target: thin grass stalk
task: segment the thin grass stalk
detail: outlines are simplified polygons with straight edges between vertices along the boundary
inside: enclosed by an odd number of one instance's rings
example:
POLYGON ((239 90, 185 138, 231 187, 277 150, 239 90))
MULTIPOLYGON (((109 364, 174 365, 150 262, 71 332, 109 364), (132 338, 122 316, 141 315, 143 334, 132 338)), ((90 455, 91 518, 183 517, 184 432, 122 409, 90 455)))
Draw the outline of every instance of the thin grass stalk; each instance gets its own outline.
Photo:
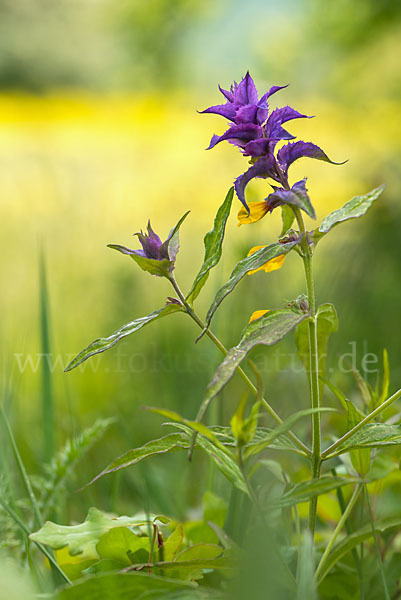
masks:
POLYGON ((377 535, 374 524, 374 517, 366 484, 364 486, 364 495, 368 509, 369 519, 372 531, 377 558, 379 566, 380 576, 382 581, 385 600, 391 600, 388 588, 381 554, 377 535))
MULTIPOLYGON (((54 557, 51 554, 43 545, 35 541, 35 544, 39 549, 46 557, 49 561, 53 568, 56 570, 66 583, 71 584, 71 581, 58 564, 54 557)), ((13 509, 0 497, 0 504, 3 508, 20 528, 24 532, 28 539, 31 533, 29 529, 24 523, 13 509)))
POLYGON ((39 506, 37 501, 28 475, 20 454, 10 425, 6 414, 3 407, 0 407, 0 413, 6 432, 8 436, 21 478, 33 510, 36 524, 40 528, 43 524, 43 520, 39 506))

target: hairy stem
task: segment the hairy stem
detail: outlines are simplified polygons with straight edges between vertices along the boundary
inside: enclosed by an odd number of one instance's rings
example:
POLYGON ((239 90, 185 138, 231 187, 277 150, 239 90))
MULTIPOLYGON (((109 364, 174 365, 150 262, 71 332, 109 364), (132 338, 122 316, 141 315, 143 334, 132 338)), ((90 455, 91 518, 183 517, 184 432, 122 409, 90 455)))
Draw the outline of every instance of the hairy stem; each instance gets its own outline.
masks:
MULTIPOLYGON (((221 352, 225 355, 227 355, 228 351, 223 344, 217 337, 206 325, 198 315, 194 311, 192 307, 186 302, 185 298, 173 276, 172 275, 169 279, 187 313, 201 329, 205 331, 206 334, 221 352)), ((237 367, 237 372, 250 390, 255 396, 258 396, 258 390, 245 372, 241 367, 237 367)), ((270 416, 280 425, 284 422, 264 397, 261 400, 262 404, 270 416)), ((302 455, 310 456, 310 450, 291 430, 287 433, 302 452, 302 455)), ((201 421, 207 408, 208 407, 201 407, 196 417, 197 421, 201 421)))
MULTIPOLYGON (((305 273, 309 306, 311 313, 311 317, 308 321, 309 331, 309 359, 310 363, 309 374, 309 382, 310 390, 311 408, 320 409, 319 384, 319 363, 317 337, 316 303, 312 267, 312 252, 308 242, 305 227, 300 209, 293 206, 294 213, 301 233, 301 247, 305 273)), ((320 474, 321 460, 321 437, 320 412, 316 411, 311 415, 312 423, 312 478, 319 478, 320 474)), ((317 497, 311 499, 309 515, 309 528, 313 536, 316 522, 317 501, 317 497)))

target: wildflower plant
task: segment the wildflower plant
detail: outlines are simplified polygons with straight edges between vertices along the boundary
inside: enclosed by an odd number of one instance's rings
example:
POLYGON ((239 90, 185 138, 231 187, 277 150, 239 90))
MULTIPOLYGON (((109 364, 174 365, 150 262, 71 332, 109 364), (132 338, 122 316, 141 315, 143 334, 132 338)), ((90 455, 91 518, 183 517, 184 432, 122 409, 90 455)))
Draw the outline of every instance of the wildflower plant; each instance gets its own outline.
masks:
MULTIPOLYGON (((78 354, 65 370, 70 371, 93 355, 109 349, 120 340, 158 319, 174 312, 183 312, 199 326, 199 338, 206 335, 220 351, 223 358, 207 388, 197 414, 192 421, 170 410, 151 409, 168 419, 173 432, 129 451, 111 462, 94 480, 134 465, 148 457, 180 449, 187 451, 190 458, 195 447, 204 451, 233 486, 233 493, 242 496, 251 507, 251 520, 266 532, 278 571, 284 573, 290 583, 281 592, 283 598, 315 598, 317 589, 325 598, 324 581, 333 571, 341 575, 350 571, 361 582, 361 544, 368 541, 380 573, 383 597, 390 598, 384 569, 378 535, 389 536, 401 523, 399 513, 388 520, 374 520, 370 502, 368 484, 384 476, 381 470, 372 467, 372 450, 383 452, 401 444, 401 429, 394 403, 401 395, 401 389, 389 396, 389 371, 386 351, 382 381, 372 388, 358 372, 354 373, 363 401, 359 405, 350 400, 326 377, 325 362, 329 337, 339 327, 336 311, 332 303, 318 304, 315 296, 313 270, 313 256, 321 240, 341 223, 363 216, 383 191, 383 186, 355 198, 330 214, 312 231, 306 231, 302 213, 317 219, 305 179, 290 182, 290 167, 298 159, 311 158, 335 164, 319 146, 309 141, 296 141, 286 126, 291 120, 308 117, 289 106, 271 109, 272 96, 287 86, 274 86, 260 96, 249 72, 239 84, 235 83, 227 90, 220 88, 225 103, 206 108, 201 114, 214 114, 228 121, 229 127, 222 135, 212 135, 209 150, 225 141, 238 148, 248 163, 229 190, 216 215, 213 226, 204 239, 204 261, 189 290, 184 294, 176 280, 175 269, 179 246, 179 230, 188 214, 182 217, 164 242, 148 223, 147 233, 136 234, 141 247, 133 250, 113 243, 110 247, 132 258, 144 272, 169 280, 174 292, 163 307, 122 327, 107 337, 98 339, 78 354), (296 299, 277 308, 266 306, 249 316, 249 321, 234 348, 227 348, 212 330, 212 319, 226 298, 246 276, 263 270, 268 278, 271 271, 282 268, 286 257, 291 252, 299 255, 305 274, 305 290, 295 290, 296 299), (264 396, 262 375, 248 356, 255 347, 277 345, 289 332, 294 332, 298 354, 308 378, 309 398, 299 410, 283 420, 273 398, 271 404, 264 396), (274 210, 281 210, 283 226, 279 239, 263 246, 254 246, 235 266, 229 278, 216 294, 204 319, 197 313, 195 303, 211 271, 220 261, 227 222, 235 196, 239 201, 238 224, 248 225, 258 221, 274 210), (244 387, 255 399, 251 404, 246 393, 235 399, 230 424, 204 425, 204 418, 208 408, 235 374, 241 379, 244 387), (284 471, 285 462, 266 460, 266 450, 280 451, 279 456, 298 455, 309 465, 310 476, 303 481, 291 480, 291 474, 284 471), (317 508, 320 495, 335 492, 341 515, 336 525, 317 528, 317 508), (337 398, 342 415, 340 430, 322 433, 321 414, 334 409, 323 406, 322 398, 325 387, 337 398), (247 203, 246 187, 255 178, 265 179, 268 186, 265 199, 247 203), (271 495, 271 485, 257 478, 257 469, 263 463, 281 476, 281 482, 271 495), (273 530, 279 514, 292 515, 289 535, 279 544, 273 530), (293 430, 297 421, 311 419, 311 439, 302 439, 293 430), (352 518, 357 505, 369 516, 358 528, 352 518), (299 517, 298 505, 309 503, 308 520, 299 517), (263 413, 274 424, 269 427, 260 426, 263 413), (296 559, 286 559, 295 548, 296 559), (330 436, 331 443, 323 445, 322 440, 330 436), (341 537, 344 529, 349 537, 341 537)), ((212 569, 223 572, 235 563, 238 549, 226 530, 216 524, 218 546, 187 555, 163 557, 163 541, 157 547, 147 540, 145 548, 154 547, 146 564, 125 558, 126 570, 139 571, 145 568, 162 577, 197 570, 192 580, 199 579, 199 570, 212 569)), ((40 530, 33 538, 36 542, 52 544, 46 530, 40 530)))

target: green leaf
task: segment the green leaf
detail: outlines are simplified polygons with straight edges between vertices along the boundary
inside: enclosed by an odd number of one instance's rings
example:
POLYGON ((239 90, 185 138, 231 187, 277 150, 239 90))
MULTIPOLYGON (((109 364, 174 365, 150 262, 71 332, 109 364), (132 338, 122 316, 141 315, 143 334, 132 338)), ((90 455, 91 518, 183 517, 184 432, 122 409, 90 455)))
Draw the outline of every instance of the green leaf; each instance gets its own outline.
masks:
MULTIPOLYGON (((230 452, 226 449, 215 445, 213 442, 201 435, 196 438, 196 446, 199 447, 206 452, 226 478, 236 487, 243 492, 247 494, 249 493, 242 474, 238 466, 230 452)), ((183 431, 188 435, 189 447, 192 436, 192 430, 188 426, 181 423, 170 423, 175 427, 183 431)))
POLYGON ((144 536, 140 537, 136 535, 127 527, 118 527, 112 529, 101 536, 96 546, 97 553, 101 559, 106 559, 120 562, 125 566, 129 566, 131 563, 128 553, 133 554, 139 550, 144 549, 149 555, 150 549, 150 541, 148 537, 144 536))
MULTIPOLYGON (((364 477, 369 470, 370 467, 371 449, 360 449, 358 450, 350 450, 350 456, 351 462, 354 468, 361 477, 364 477)), ((355 427, 365 417, 356 408, 351 401, 347 400, 347 406, 348 414, 347 431, 349 431, 355 427)))
POLYGON ((220 288, 215 297, 212 304, 209 309, 206 319, 207 326, 209 326, 214 314, 226 296, 231 293, 236 286, 249 271, 257 269, 273 258, 283 254, 287 254, 296 244, 296 241, 285 243, 274 243, 264 247, 241 260, 236 266, 231 274, 230 278, 226 284, 220 288))
POLYGON ((143 518, 142 516, 129 517, 125 516, 113 518, 93 507, 89 509, 86 520, 81 524, 70 526, 59 525, 49 521, 47 521, 41 529, 29 536, 32 540, 39 543, 48 545, 55 550, 61 549, 68 546, 69 554, 73 556, 84 553, 87 556, 97 556, 96 546, 102 536, 108 531, 116 527, 140 525, 152 522, 156 517, 143 518))
MULTIPOLYGON (((131 254, 130 256, 138 265, 142 270, 156 276, 163 277, 167 277, 171 271, 173 266, 173 261, 166 259, 162 259, 162 260, 150 258, 135 254, 131 254)), ((108 247, 118 250, 118 246, 110 244, 108 247)))
MULTIPOLYGON (((332 551, 329 555, 322 570, 318 583, 320 583, 332 568, 340 559, 354 548, 372 537, 373 533, 370 522, 357 531, 351 534, 346 537, 334 547, 332 551)), ((375 520, 374 527, 375 531, 382 533, 390 529, 401 526, 401 517, 395 517, 393 518, 380 519, 375 520)))
POLYGON ((183 543, 184 539, 184 530, 182 524, 178 524, 175 529, 164 543, 163 547, 164 561, 173 561, 175 558, 183 543))
POLYGON ((316 412, 330 412, 334 409, 323 407, 306 409, 297 412, 293 414, 280 425, 276 428, 272 430, 268 430, 263 436, 259 435, 258 440, 252 444, 249 444, 245 455, 247 457, 260 453, 266 448, 271 446, 276 440, 289 431, 298 420, 303 417, 308 416, 316 412))
POLYGON ((162 248, 167 247, 167 253, 171 261, 174 263, 179 249, 179 230, 183 222, 191 211, 187 211, 180 219, 176 225, 171 231, 166 241, 162 246, 162 248))
POLYGON ((244 419, 244 413, 247 401, 247 393, 245 393, 242 398, 235 413, 234 414, 230 422, 231 427, 233 434, 237 441, 237 445, 241 447, 252 441, 256 431, 259 414, 259 410, 261 402, 259 401, 254 403, 248 417, 244 419))
POLYGON ((209 275, 210 270, 217 265, 220 260, 222 253, 222 247, 225 231, 226 223, 230 213, 233 197, 234 189, 232 186, 227 194, 223 203, 220 207, 215 217, 213 229, 207 233, 204 239, 205 252, 204 256, 204 260, 200 270, 195 279, 191 289, 186 299, 189 304, 192 304, 199 294, 202 288, 206 282, 209 275))
POLYGON ((401 426, 397 425, 391 425, 379 423, 368 423, 353 435, 345 441, 336 449, 335 453, 329 456, 330 458, 349 451, 353 449, 378 447, 396 445, 401 444, 401 426))
POLYGON ((302 482, 294 485, 279 498, 274 501, 273 506, 282 508, 309 501, 313 498, 330 492, 340 487, 357 482, 359 480, 355 478, 347 478, 335 476, 323 476, 320 478, 302 482))
POLYGON ((237 409, 232 417, 230 421, 230 425, 234 436, 238 444, 244 445, 240 443, 241 439, 242 428, 244 420, 244 412, 246 407, 247 399, 247 393, 244 393, 238 405, 237 409))
POLYGON ((65 372, 71 371, 93 355, 104 352, 109 349, 122 339, 135 332, 154 321, 169 314, 179 311, 183 311, 182 307, 176 304, 167 304, 162 308, 153 312, 146 316, 137 319, 123 326, 106 338, 99 338, 94 341, 77 355, 66 368, 65 372))
POLYGON ((252 349, 258 345, 274 345, 284 337, 287 333, 309 315, 309 314, 289 308, 270 311, 260 318, 250 323, 244 331, 238 345, 230 349, 224 360, 217 369, 210 384, 207 389, 206 395, 200 409, 199 414, 203 415, 206 411, 213 398, 219 393, 232 377, 236 369, 252 349))
POLYGON ((386 186, 382 185, 363 196, 356 196, 349 201, 341 208, 334 211, 324 218, 319 228, 319 233, 326 233, 335 226, 341 222, 346 221, 353 218, 357 218, 365 215, 367 211, 375 200, 380 196, 386 186))
POLYGON ((331 382, 328 380, 322 377, 320 377, 321 381, 326 385, 327 385, 332 392, 338 400, 343 408, 347 413, 348 410, 348 406, 347 404, 348 400, 345 394, 331 382))
POLYGON ((290 229, 294 221, 295 217, 294 211, 293 211, 291 207, 285 204, 284 203, 281 207, 282 227, 281 234, 280 232, 280 237, 284 236, 286 232, 290 229))
POLYGON ((87 485, 89 485, 105 475, 130 467, 151 456, 152 456, 182 449, 189 449, 190 443, 184 435, 177 433, 173 433, 149 442, 138 448, 132 449, 127 452, 113 461, 99 474, 87 485))
MULTIPOLYGON (((291 451, 298 454, 300 451, 298 447, 294 443, 287 435, 282 434, 277 437, 270 435, 275 431, 271 429, 262 427, 257 427, 254 438, 250 443, 246 445, 246 448, 251 448, 259 443, 264 442, 267 437, 269 438, 269 449, 284 450, 291 451)), ((236 442, 230 427, 213 426, 211 429, 222 444, 227 446, 234 447, 236 446, 236 442)))
POLYGON ((222 450, 207 439, 202 436, 198 436, 196 445, 203 449, 213 461, 226 478, 237 488, 246 494, 249 493, 245 482, 240 470, 235 461, 229 453, 222 450))
MULTIPOLYGON (((215 544, 208 544, 200 543, 187 548, 178 553, 173 563, 179 564, 179 567, 175 574, 180 580, 195 580, 203 577, 203 568, 215 568, 219 563, 218 558, 223 554, 223 548, 215 544), (208 561, 206 565, 204 561, 208 561)), ((226 561, 221 563, 224 568, 228 566, 226 561)), ((169 567, 176 568, 172 565, 163 565, 163 568, 169 567)))
POLYGON ((162 598, 162 595, 181 590, 186 590, 190 591, 190 597, 196 599, 196 590, 192 584, 178 580, 168 579, 163 577, 159 577, 146 573, 140 573, 133 572, 129 573, 124 573, 99 575, 82 580, 71 586, 65 588, 57 594, 57 600, 126 600, 130 598, 137 598, 144 599, 158 597, 162 598))
POLYGON ((188 420, 184 418, 178 413, 174 411, 163 409, 156 408, 152 407, 146 407, 146 409, 150 411, 170 419, 173 421, 185 424, 189 427, 194 431, 203 435, 214 442, 215 444, 219 445, 219 442, 211 430, 211 429, 202 423, 195 421, 188 420))
MULTIPOLYGON (((331 333, 336 332, 338 328, 338 320, 336 310, 332 304, 328 303, 319 306, 316 314, 318 353, 320 398, 323 394, 324 383, 323 378, 325 373, 327 350, 328 340, 331 333)), ((303 321, 297 327, 295 334, 295 340, 297 347, 298 354, 303 364, 305 369, 309 376, 310 367, 309 350, 309 325, 307 321, 303 321)))
POLYGON ((373 410, 373 396, 372 391, 369 386, 360 373, 358 369, 352 367, 351 372, 360 392, 363 400, 366 406, 371 410, 373 410))
POLYGON ((383 376, 381 389, 381 393, 378 401, 378 405, 382 404, 388 396, 388 392, 390 383, 390 372, 388 354, 387 349, 383 349, 383 376))

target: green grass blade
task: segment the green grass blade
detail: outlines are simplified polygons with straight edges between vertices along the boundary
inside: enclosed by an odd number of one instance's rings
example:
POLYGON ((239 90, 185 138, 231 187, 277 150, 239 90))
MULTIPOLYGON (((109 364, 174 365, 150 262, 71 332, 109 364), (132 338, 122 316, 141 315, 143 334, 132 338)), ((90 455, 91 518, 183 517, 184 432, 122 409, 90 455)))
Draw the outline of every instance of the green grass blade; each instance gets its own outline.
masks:
POLYGON ((11 427, 3 407, 0 407, 0 414, 16 461, 19 472, 30 502, 32 506, 36 523, 40 527, 43 523, 42 515, 30 481, 16 443, 11 427))
POLYGON ((45 257, 41 250, 39 268, 40 311, 41 352, 42 356, 41 366, 42 364, 42 412, 43 434, 43 448, 45 461, 50 462, 53 458, 55 446, 55 428, 53 398, 52 383, 52 376, 50 368, 50 355, 51 351, 50 336, 50 322, 49 303, 45 257))
MULTIPOLYGON (((70 584, 72 583, 65 573, 62 570, 55 559, 49 551, 41 544, 37 542, 34 542, 39 549, 47 558, 51 564, 54 569, 58 572, 66 583, 70 584)), ((28 538, 31 533, 29 529, 23 522, 12 508, 0 497, 0 504, 2 507, 9 515, 14 521, 18 525, 28 538)))

